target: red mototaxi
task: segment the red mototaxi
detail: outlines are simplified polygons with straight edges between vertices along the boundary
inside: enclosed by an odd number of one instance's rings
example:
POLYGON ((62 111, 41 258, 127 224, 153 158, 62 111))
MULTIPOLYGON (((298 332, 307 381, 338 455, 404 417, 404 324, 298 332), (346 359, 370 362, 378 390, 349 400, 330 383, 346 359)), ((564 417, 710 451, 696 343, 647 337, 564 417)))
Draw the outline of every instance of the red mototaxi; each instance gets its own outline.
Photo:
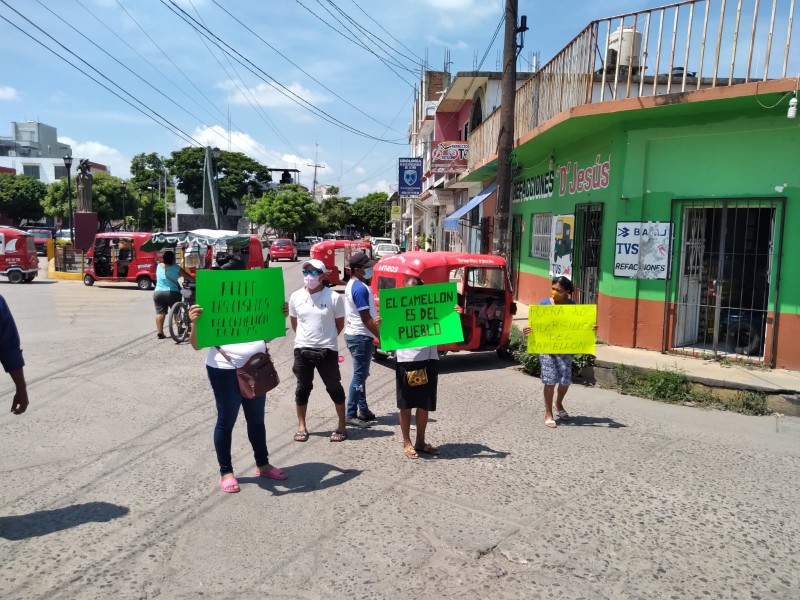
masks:
POLYGON ((141 248, 153 235, 149 232, 130 232, 120 231, 97 233, 92 246, 86 254, 86 265, 83 279, 84 285, 91 286, 97 281, 106 282, 121 282, 136 283, 140 290, 150 290, 156 282, 156 268, 162 254, 158 251, 146 251, 141 248))
POLYGON ((31 282, 37 277, 39 269, 39 260, 37 254, 33 235, 19 229, 11 227, 0 226, 0 275, 6 276, 11 283, 31 282))
POLYGON ((439 352, 479 351, 496 351, 502 357, 508 356, 508 342, 512 324, 512 318, 516 311, 516 304, 513 300, 513 291, 505 259, 499 256, 453 252, 424 252, 412 251, 383 258, 375 265, 371 286, 376 306, 380 306, 379 295, 381 289, 397 288, 402 287, 405 279, 410 276, 418 277, 426 284, 457 282, 458 303, 463 309, 461 319, 464 336, 464 342, 439 345, 439 352))
POLYGON ((370 243, 366 241, 338 240, 326 240, 312 245, 310 252, 310 258, 320 260, 325 264, 327 271, 323 278, 324 284, 329 287, 340 285, 345 285, 350 278, 349 260, 352 255, 357 252, 364 252, 372 257, 372 248, 370 243))

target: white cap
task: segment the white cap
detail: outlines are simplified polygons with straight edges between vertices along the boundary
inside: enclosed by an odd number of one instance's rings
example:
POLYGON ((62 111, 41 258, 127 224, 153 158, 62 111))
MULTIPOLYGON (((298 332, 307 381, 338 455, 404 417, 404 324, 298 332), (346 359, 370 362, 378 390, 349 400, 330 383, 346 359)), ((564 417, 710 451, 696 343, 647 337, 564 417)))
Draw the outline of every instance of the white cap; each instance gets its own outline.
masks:
POLYGON ((325 265, 321 260, 315 259, 310 259, 302 262, 302 269, 306 269, 309 266, 322 272, 322 273, 326 273, 327 269, 325 265))

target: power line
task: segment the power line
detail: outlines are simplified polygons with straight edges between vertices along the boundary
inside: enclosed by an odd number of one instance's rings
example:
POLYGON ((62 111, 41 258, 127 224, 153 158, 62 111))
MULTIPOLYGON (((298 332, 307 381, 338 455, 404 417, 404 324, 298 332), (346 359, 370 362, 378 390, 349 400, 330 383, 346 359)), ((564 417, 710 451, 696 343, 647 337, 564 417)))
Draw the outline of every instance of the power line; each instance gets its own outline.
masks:
MULTIPOLYGON (((283 134, 272 121, 257 101, 251 90, 247 87, 239 73, 226 53, 222 52, 222 54, 236 75, 236 78, 232 77, 213 51, 200 33, 194 30, 198 37, 212 56, 230 79, 257 114, 276 135, 279 139, 285 143, 295 154, 299 155, 299 152, 283 134), (244 90, 239 85, 237 78, 244 86, 244 90)), ((188 0, 200 20, 205 24, 199 12, 192 1, 188 0)), ((277 152, 272 152, 279 160, 283 160, 277 152)))
POLYGON ((212 106, 222 115, 223 121, 226 119, 226 114, 210 100, 170 57, 166 53, 138 22, 123 5, 120 0, 115 0, 117 4, 145 35, 173 66, 208 103, 212 106))
MULTIPOLYGON (((142 114, 179 136, 190 144, 203 145, 189 134, 180 129, 158 113, 145 105, 126 91, 124 91, 154 114, 149 114, 85 71, 80 67, 69 60, 8 19, 5 15, 0 15, 1 18, 25 35, 52 53, 102 87, 123 101, 142 114), (156 116, 164 122, 159 122, 156 118, 156 116)), ((72 55, 77 57, 77 55, 44 31, 40 29, 44 34, 72 55)), ((18 12, 8 5, 4 0, 0 0, 4 4, 16 12, 18 12)), ((23 16, 22 18, 29 22, 31 22, 23 16)), ((100 73, 104 78, 108 78, 100 73)), ((122 88, 114 83, 117 87, 122 88)))
POLYGON ((387 128, 387 130, 391 130, 392 128, 374 118, 329 88, 272 45, 247 25, 225 8, 216 0, 211 1, 232 18, 285 60, 295 67, 327 91, 364 116, 376 123, 387 128))
POLYGON ((159 0, 167 7, 191 26, 202 33, 210 41, 225 52, 236 55, 235 59, 246 68, 266 82, 277 91, 285 96, 293 102, 317 116, 330 123, 357 135, 387 143, 400 145, 404 142, 384 139, 371 135, 345 123, 293 92, 248 59, 196 20, 172 0, 159 0), (225 45, 224 50, 220 44, 225 45), (261 73, 263 77, 257 74, 261 73))
POLYGON ((299 0, 294 0, 313 16, 335 32, 346 39, 372 54, 380 60, 402 81, 411 87, 414 86, 404 78, 385 60, 374 52, 368 47, 356 39, 349 37, 334 27, 328 22, 313 11, 299 0))
MULTIPOLYGON (((108 56, 129 72, 173 104, 201 123, 207 128, 211 129, 211 127, 205 123, 198 117, 182 106, 176 101, 164 93, 146 79, 134 71, 114 56, 107 51, 101 46, 88 37, 58 14, 42 3, 41 0, 35 0, 38 4, 80 35, 102 52, 108 56)), ((243 148, 236 146, 246 154, 243 148)))
POLYGON ((395 37, 388 31, 377 21, 362 9, 360 5, 354 0, 351 0, 354 5, 366 16, 395 41, 401 45, 405 49, 417 58, 421 64, 424 62, 424 59, 418 55, 399 40, 395 37))

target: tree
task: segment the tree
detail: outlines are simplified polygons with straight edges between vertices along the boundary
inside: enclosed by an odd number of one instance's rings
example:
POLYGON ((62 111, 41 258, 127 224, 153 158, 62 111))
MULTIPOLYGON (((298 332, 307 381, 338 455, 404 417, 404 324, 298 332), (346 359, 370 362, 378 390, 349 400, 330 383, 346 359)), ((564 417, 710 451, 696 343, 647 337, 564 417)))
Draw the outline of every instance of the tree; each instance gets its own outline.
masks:
MULTIPOLYGON (((272 180, 267 167, 241 153, 221 151, 219 159, 215 161, 220 203, 223 214, 227 214, 228 210, 235 208, 249 196, 251 186, 262 187, 272 180)), ((202 208, 203 196, 203 172, 205 148, 187 147, 171 153, 171 158, 166 160, 166 165, 178 181, 177 188, 188 197, 188 204, 194 208, 202 208)))
POLYGON ((303 237, 316 229, 319 221, 319 207, 313 196, 307 191, 295 184, 281 186, 279 189, 269 191, 258 200, 248 206, 246 212, 251 221, 258 224, 265 224, 278 231, 295 234, 299 237, 303 237))
MULTIPOLYGON (((123 197, 127 198, 126 211, 129 215, 133 208, 129 200, 130 195, 123 191, 120 179, 102 171, 93 172, 92 196, 93 210, 97 213, 100 229, 104 229, 111 222, 122 218, 123 197)), ((46 214, 63 219, 67 218, 68 212, 67 180, 64 178, 47 186, 46 194, 42 201, 42 206, 46 214)), ((73 210, 75 209, 76 189, 76 183, 73 178, 71 182, 72 186, 73 210)))
POLYGON ((352 222, 358 230, 375 235, 383 234, 386 224, 386 212, 388 196, 385 192, 374 192, 363 197, 356 199, 352 206, 352 222))
POLYGON ((22 175, 3 173, 0 176, 0 211, 12 218, 18 225, 22 219, 38 221, 44 214, 42 202, 47 193, 47 186, 33 177, 22 175))
POLYGON ((321 230, 328 232, 335 232, 342 229, 351 222, 352 212, 352 207, 347 197, 342 197, 335 196, 325 198, 320 205, 320 213, 321 211, 320 224, 321 230))

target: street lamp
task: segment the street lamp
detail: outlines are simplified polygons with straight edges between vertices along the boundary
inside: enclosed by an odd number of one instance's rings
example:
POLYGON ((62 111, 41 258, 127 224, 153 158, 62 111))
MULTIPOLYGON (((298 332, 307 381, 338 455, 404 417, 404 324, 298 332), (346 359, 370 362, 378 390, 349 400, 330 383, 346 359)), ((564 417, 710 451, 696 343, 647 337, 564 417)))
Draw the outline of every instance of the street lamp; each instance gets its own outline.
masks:
POLYGON ((150 179, 149 182, 148 188, 150 191, 150 199, 151 201, 149 207, 148 213, 151 223, 151 230, 152 228, 152 223, 154 203, 154 194, 157 183, 156 179, 150 179))
POLYGON ((219 196, 218 179, 219 160, 221 155, 221 150, 217 147, 212 148, 212 153, 214 164, 214 193, 216 200, 216 210, 215 219, 217 220, 218 228, 222 228, 222 221, 221 217, 222 213, 221 204, 219 196))
POLYGON ((70 171, 73 160, 71 155, 67 155, 62 158, 67 171, 68 185, 68 225, 70 233, 70 239, 73 246, 74 246, 74 238, 72 220, 72 208, 71 185, 70 171))
POLYGON ((120 185, 122 193, 123 204, 122 217, 123 215, 122 224, 122 230, 126 230, 126 207, 127 185, 124 180, 121 180, 120 185))
POLYGON ((141 231, 141 217, 142 197, 143 193, 141 189, 138 189, 138 216, 137 231, 141 231))

